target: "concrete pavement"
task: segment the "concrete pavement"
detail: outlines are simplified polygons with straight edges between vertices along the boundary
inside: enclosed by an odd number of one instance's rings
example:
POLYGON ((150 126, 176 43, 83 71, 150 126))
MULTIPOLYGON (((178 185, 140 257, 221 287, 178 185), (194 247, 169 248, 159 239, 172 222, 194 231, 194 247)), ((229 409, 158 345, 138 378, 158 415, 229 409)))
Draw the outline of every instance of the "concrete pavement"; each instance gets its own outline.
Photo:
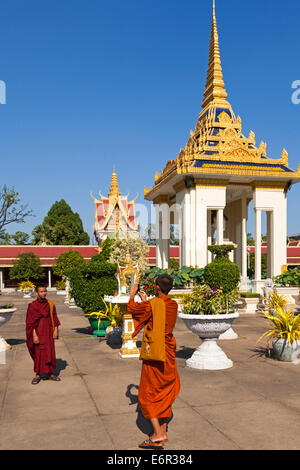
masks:
MULTIPOLYGON (((56 342, 57 370, 62 382, 41 381, 37 386, 30 385, 33 375, 33 365, 25 343, 25 319, 27 304, 33 300, 24 299, 20 293, 0 296, 0 304, 13 302, 18 309, 11 320, 0 329, 0 333, 13 348, 6 353, 7 364, 0 366, 0 449, 77 449, 134 450, 151 430, 149 423, 139 414, 137 397, 141 364, 138 359, 120 359, 117 349, 112 349, 107 343, 92 336, 88 321, 84 318, 80 309, 70 309, 63 304, 64 297, 51 293, 47 296, 55 302, 61 323, 60 340, 56 342)), ((166 446, 167 450, 179 450, 300 449, 300 365, 282 363, 267 357, 264 344, 257 346, 256 341, 269 325, 258 315, 242 315, 232 326, 239 336, 237 340, 219 342, 222 348, 234 363, 234 368, 222 371, 197 371, 185 367, 185 361, 199 344, 200 339, 188 331, 182 321, 178 320, 175 331, 177 343, 177 363, 181 381, 181 392, 174 406, 174 417, 169 426, 169 442, 166 446)))

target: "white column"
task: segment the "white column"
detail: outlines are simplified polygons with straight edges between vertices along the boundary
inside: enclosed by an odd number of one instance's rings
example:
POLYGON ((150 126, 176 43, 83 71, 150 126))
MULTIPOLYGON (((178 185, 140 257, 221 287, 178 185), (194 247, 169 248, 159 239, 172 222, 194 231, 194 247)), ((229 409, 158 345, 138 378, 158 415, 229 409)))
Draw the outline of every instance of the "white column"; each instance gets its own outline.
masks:
POLYGON ((4 271, 2 267, 0 270, 0 289, 4 289, 5 288, 4 283, 4 271))
POLYGON ((270 278, 272 277, 273 268, 272 257, 272 242, 273 244, 272 237, 272 236, 273 215, 271 211, 268 211, 267 214, 267 277, 270 278))
POLYGON ((52 288, 52 275, 51 268, 48 268, 48 288, 52 288))
POLYGON ((190 228, 191 242, 190 247, 191 250, 190 263, 194 268, 197 263, 196 260, 196 247, 197 243, 196 238, 196 189, 194 186, 190 191, 190 224, 191 230, 190 228))
POLYGON ((243 191, 242 200, 242 219, 241 228, 242 234, 241 232, 242 249, 241 270, 242 278, 246 278, 247 276, 247 208, 248 210, 247 201, 247 196, 246 191, 243 191))
POLYGON ((260 282, 261 278, 261 239, 262 235, 261 226, 262 215, 260 209, 255 209, 255 280, 260 282))
POLYGON ((165 203, 161 205, 161 211, 162 233, 161 231, 162 239, 162 268, 164 269, 168 269, 169 267, 169 263, 170 241, 170 209, 168 204, 166 203, 165 203))
POLYGON ((156 212, 156 266, 161 269, 162 269, 162 241, 161 237, 162 231, 161 222, 161 218, 160 205, 157 204, 155 208, 156 212))
MULTIPOLYGON (((212 212, 211 210, 207 210, 207 246, 212 245, 212 224, 211 222, 212 212)), ((211 263, 212 261, 212 254, 209 250, 207 253, 207 263, 211 263)))
POLYGON ((183 207, 184 195, 182 191, 181 192, 176 194, 176 212, 177 214, 175 218, 177 217, 178 221, 179 229, 179 234, 180 254, 180 267, 184 266, 183 259, 183 207))
POLYGON ((224 210, 222 209, 218 209, 217 212, 217 243, 218 245, 222 245, 224 240, 223 241, 224 229, 224 210))
POLYGON ((205 202, 202 197, 202 187, 196 187, 196 260, 195 264, 201 268, 205 267, 207 263, 207 211, 207 207, 205 202))
POLYGON ((191 231, 190 208, 190 203, 191 199, 190 195, 190 191, 187 189, 185 193, 184 199, 183 218, 183 265, 186 266, 190 266, 191 264, 191 231))

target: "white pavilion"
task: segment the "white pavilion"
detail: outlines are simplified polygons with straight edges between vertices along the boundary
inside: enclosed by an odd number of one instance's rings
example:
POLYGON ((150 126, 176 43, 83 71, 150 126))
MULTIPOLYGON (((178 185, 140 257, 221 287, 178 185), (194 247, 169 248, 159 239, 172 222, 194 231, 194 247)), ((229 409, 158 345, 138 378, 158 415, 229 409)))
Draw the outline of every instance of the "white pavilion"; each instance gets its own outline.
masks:
POLYGON ((236 247, 233 258, 240 267, 242 280, 247 281, 247 225, 249 204, 252 200, 255 214, 255 279, 252 288, 259 292, 263 286, 261 272, 262 214, 266 211, 268 250, 268 277, 272 277, 280 274, 287 261, 286 241, 287 237, 287 194, 290 187, 300 181, 300 165, 296 171, 289 168, 287 150, 283 150, 280 158, 272 159, 267 156, 266 145, 263 141, 257 146, 253 130, 246 138, 242 133, 242 121, 240 117, 236 117, 227 98, 222 71, 214 2, 207 79, 202 107, 195 130, 191 132, 185 149, 181 149, 176 159, 168 161, 163 171, 155 174, 155 185, 150 189, 145 188, 144 197, 155 205, 158 238, 156 254, 158 267, 167 268, 169 261, 169 236, 171 223, 179 224, 180 240, 180 265, 204 267, 212 259, 207 246, 213 243, 222 244, 232 242, 236 247))

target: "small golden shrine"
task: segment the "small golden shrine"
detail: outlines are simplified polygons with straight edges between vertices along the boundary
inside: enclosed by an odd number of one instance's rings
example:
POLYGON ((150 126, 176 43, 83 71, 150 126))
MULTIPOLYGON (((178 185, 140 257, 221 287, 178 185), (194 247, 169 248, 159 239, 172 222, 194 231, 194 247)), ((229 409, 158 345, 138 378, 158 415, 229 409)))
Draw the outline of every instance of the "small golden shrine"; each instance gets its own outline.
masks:
POLYGON ((119 188, 117 176, 114 168, 111 180, 110 191, 107 198, 100 194, 101 199, 97 199, 91 194, 95 204, 95 214, 93 232, 100 247, 104 240, 110 235, 118 234, 120 238, 127 238, 129 232, 132 233, 137 233, 138 227, 136 223, 135 204, 136 199, 129 201, 128 196, 122 197, 119 188))

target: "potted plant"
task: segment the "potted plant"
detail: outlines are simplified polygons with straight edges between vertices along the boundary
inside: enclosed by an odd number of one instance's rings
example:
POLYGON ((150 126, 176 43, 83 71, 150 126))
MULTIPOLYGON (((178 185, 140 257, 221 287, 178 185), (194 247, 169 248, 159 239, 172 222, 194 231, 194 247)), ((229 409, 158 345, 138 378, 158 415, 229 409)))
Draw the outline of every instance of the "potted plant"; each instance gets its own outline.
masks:
POLYGON ((57 295, 65 295, 66 293, 66 283, 65 279, 63 279, 56 282, 55 286, 57 290, 57 295))
POLYGON ((267 307, 268 313, 274 316, 278 316, 277 310, 280 308, 284 310, 286 310, 288 303, 288 299, 287 297, 283 295, 279 295, 277 289, 274 289, 273 292, 270 292, 269 297, 265 298, 264 301, 265 306, 267 307))
POLYGON ((286 271, 282 274, 273 278, 278 294, 286 296, 289 303, 294 304, 298 303, 299 299, 300 274, 300 268, 295 268, 286 271))
POLYGON ((217 344, 219 337, 231 328, 233 321, 240 316, 236 311, 235 306, 239 297, 239 292, 237 288, 240 280, 240 276, 239 267, 230 261, 228 256, 233 247, 227 245, 210 247, 210 251, 216 255, 216 259, 205 268, 204 273, 205 285, 194 287, 192 294, 186 295, 183 301, 183 313, 179 313, 179 318, 182 318, 186 326, 203 340, 200 346, 186 363, 188 367, 199 369, 217 370, 229 368, 233 366, 232 362, 217 344))
POLYGON ((24 293, 24 298, 29 298, 31 297, 33 292, 34 292, 35 285, 30 281, 22 281, 18 286, 20 291, 24 293))
POLYGON ((261 296, 259 293, 241 293, 240 296, 241 304, 239 307, 239 313, 248 314, 253 314, 257 312, 261 296))
POLYGON ((283 308, 279 306, 275 306, 274 310, 277 314, 276 316, 271 314, 267 311, 263 311, 264 316, 271 322, 272 328, 265 332, 259 339, 257 343, 263 339, 267 339, 267 343, 269 350, 272 341, 273 351, 273 355, 275 359, 286 362, 291 362, 295 360, 300 353, 300 315, 295 315, 295 309, 293 306, 291 309, 283 308))
MULTIPOLYGON (((119 308, 117 304, 113 306, 112 304, 108 304, 103 300, 104 306, 105 304, 105 309, 95 312, 85 314, 85 316, 89 321, 93 329, 93 336, 98 337, 105 337, 107 333, 111 334, 114 333, 113 337, 123 333, 119 331, 122 324, 122 316, 119 308), (107 331, 109 326, 113 328, 107 331), (115 331, 114 328, 118 328, 119 330, 115 331)), ((114 337, 110 340, 114 342, 114 337)))
MULTIPOLYGON (((13 304, 8 304, 6 305, 0 305, 0 327, 10 320, 14 312, 17 310, 13 304)), ((4 352, 6 350, 10 348, 10 347, 6 342, 4 338, 0 336, 0 352, 4 352)))

